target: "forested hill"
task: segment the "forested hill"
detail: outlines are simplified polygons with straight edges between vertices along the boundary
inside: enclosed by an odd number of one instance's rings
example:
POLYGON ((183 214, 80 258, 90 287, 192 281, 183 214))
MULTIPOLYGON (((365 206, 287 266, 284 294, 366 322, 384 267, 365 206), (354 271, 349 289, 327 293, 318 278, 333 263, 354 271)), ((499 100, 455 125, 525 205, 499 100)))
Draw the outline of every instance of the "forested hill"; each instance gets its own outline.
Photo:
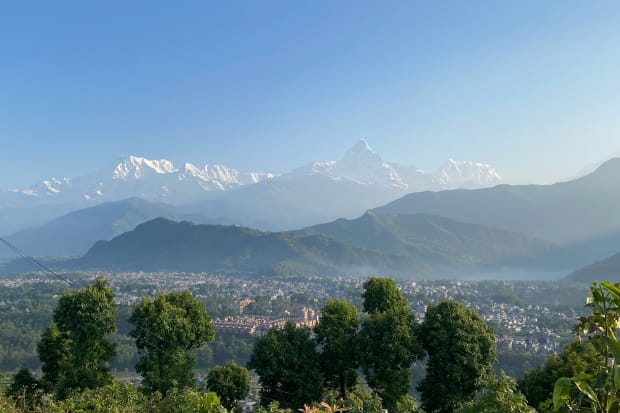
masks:
POLYGON ((620 252, 612 256, 584 267, 574 272, 567 277, 566 278, 571 281, 592 283, 590 282, 599 281, 603 279, 608 280, 615 283, 620 281, 620 252))
POLYGON ((116 269, 153 271, 162 270, 223 272, 228 273, 256 273, 261 274, 296 273, 300 274, 321 273, 343 274, 348 269, 366 274, 375 271, 404 271, 409 263, 401 257, 363 250, 321 236, 296 237, 288 233, 263 232, 239 226, 195 225, 188 222, 176 222, 162 218, 158 218, 139 225, 135 230, 121 235, 110 241, 101 241, 95 244, 80 261, 82 266, 116 269))
POLYGON ((119 236, 110 241, 101 241, 95 244, 79 262, 82 267, 109 269, 154 271, 163 270, 261 274, 356 274, 360 275, 387 274, 402 277, 437 277, 462 275, 468 271, 491 270, 532 257, 548 248, 548 244, 513 233, 429 216, 395 216, 379 218, 366 215, 356 220, 339 220, 332 223, 295 232, 263 232, 239 226, 198 225, 159 218, 140 225, 134 230, 119 236), (386 243, 382 248, 376 243, 386 243))

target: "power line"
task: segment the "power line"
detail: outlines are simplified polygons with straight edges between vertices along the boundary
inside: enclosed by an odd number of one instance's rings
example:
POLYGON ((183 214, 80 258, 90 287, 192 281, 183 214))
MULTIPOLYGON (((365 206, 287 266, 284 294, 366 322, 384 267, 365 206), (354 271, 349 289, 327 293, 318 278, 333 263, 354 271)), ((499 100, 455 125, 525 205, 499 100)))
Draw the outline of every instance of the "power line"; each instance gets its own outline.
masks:
MULTIPOLYGON (((57 273, 42 263, 26 253, 4 238, 0 236, 0 241, 15 253, 25 260, 37 266, 50 273, 60 280, 64 282, 68 285, 72 285, 73 282, 57 273)), ((134 325, 136 330, 140 330, 145 333, 144 342, 151 344, 153 348, 165 353, 167 349, 161 345, 161 342, 165 343, 167 340, 139 323, 134 325), (152 340, 152 336, 159 340, 159 342, 155 344, 152 340)), ((145 354, 152 353, 147 350, 145 353, 143 348, 142 351, 145 354)), ((133 339, 137 341, 137 337, 133 339)))
POLYGON ((39 267, 55 276, 57 278, 69 285, 74 284, 70 280, 58 274, 54 271, 31 256, 28 255, 16 246, 4 238, 0 237, 0 241, 2 242, 10 249, 22 258, 31 263, 39 267))

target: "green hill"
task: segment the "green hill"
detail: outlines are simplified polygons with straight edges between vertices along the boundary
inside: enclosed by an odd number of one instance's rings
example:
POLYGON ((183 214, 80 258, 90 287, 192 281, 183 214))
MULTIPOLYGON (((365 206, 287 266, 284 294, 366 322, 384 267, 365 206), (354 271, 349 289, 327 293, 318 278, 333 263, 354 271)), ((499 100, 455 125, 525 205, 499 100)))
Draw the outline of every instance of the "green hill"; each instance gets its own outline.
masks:
POLYGON ((97 242, 79 262, 80 267, 103 268, 112 270, 179 271, 262 274, 294 274, 357 275, 383 274, 408 278, 457 276, 477 271, 487 271, 504 267, 547 248, 547 244, 521 235, 425 215, 381 217, 365 215, 356 220, 341 220, 295 232, 263 232, 239 226, 197 225, 186 222, 176 222, 159 218, 140 225, 133 230, 111 240, 97 242))

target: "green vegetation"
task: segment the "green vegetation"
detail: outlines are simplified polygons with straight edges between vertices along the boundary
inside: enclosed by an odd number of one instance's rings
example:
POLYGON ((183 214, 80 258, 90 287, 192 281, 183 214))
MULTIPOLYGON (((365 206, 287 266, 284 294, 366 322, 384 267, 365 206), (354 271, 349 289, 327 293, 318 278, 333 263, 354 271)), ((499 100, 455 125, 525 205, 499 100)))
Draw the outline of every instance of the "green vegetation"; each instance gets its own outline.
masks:
MULTIPOLYGON (((426 377, 420 384, 422 407, 429 413, 479 413, 504 412, 523 413, 559 411, 590 412, 615 412, 619 406, 620 346, 615 334, 620 318, 620 287, 607 283, 593 284, 586 309, 591 313, 580 319, 574 331, 581 338, 566 345, 561 353, 548 357, 542 366, 528 371, 518 383, 501 371, 494 375, 491 369, 495 354, 494 333, 474 311, 457 301, 440 299, 443 289, 437 289, 438 299, 428 305, 423 323, 416 322, 410 309, 412 293, 405 297, 392 279, 370 278, 356 294, 362 311, 345 299, 314 300, 303 293, 259 299, 255 308, 283 315, 297 307, 292 303, 308 305, 324 302, 320 320, 312 330, 289 323, 282 328, 274 328, 258 338, 230 331, 216 335, 203 301, 215 295, 211 307, 225 315, 236 310, 222 295, 203 288, 198 299, 188 292, 175 292, 144 299, 136 306, 114 304, 115 297, 109 285, 103 279, 61 294, 53 307, 53 297, 27 300, 41 333, 38 345, 42 375, 26 367, 14 370, 0 400, 0 413, 45 412, 198 412, 217 413, 238 409, 237 401, 246 397, 250 388, 249 372, 235 363, 223 363, 245 357, 261 384, 258 412, 289 413, 301 409, 305 412, 332 413, 345 409, 353 413, 379 413, 381 408, 388 408, 390 413, 421 412, 410 392, 414 361, 426 360, 426 377), (140 388, 113 378, 113 356, 121 347, 124 363, 137 363, 136 370, 144 376, 140 388), (198 367, 211 362, 204 389, 197 388, 195 359, 198 367), (39 314, 39 308, 53 308, 52 320, 39 314)), ((530 307, 528 300, 538 300, 529 293, 516 293, 509 285, 500 283, 495 295, 530 307)), ((515 349, 506 353, 515 366, 529 361, 515 349)), ((480 283, 480 291, 493 291, 494 282, 480 283)), ((7 291, 0 291, 0 301, 12 305, 7 291)), ((8 308, 0 304, 0 315, 8 308)), ((415 369, 423 369, 419 361, 415 369)))
POLYGON ((83 267, 149 271, 163 270, 228 273, 285 275, 314 274, 349 274, 353 268, 359 274, 391 273, 400 277, 454 275, 463 271, 501 269, 504 265, 517 266, 530 263, 532 257, 550 251, 552 246, 544 242, 511 232, 478 225, 462 223, 431 215, 381 215, 367 214, 355 220, 342 220, 293 232, 265 232, 237 226, 198 225, 159 218, 146 222, 112 240, 97 242, 83 258, 72 264, 83 267))
POLYGON ((309 328, 297 328, 293 323, 287 323, 282 329, 273 329, 263 336, 256 340, 253 353, 248 364, 248 368, 255 370, 260 377, 259 381, 261 385, 261 403, 265 408, 273 401, 277 401, 283 407, 294 409, 317 400, 321 399, 323 377, 319 367, 319 362, 315 347, 315 341, 311 338, 309 328))
POLYGON ((367 314, 362 323, 359 340, 360 356, 360 363, 367 382, 374 392, 380 396, 388 409, 393 409, 401 398, 408 394, 411 383, 411 364, 423 355, 423 351, 415 335, 415 320, 406 300, 397 288, 393 280, 389 279, 372 278, 364 283, 364 291, 362 295, 364 299, 363 309, 367 314))
POLYGON ((38 347, 41 359, 45 363, 44 372, 48 373, 44 378, 44 382, 55 386, 57 398, 66 398, 71 392, 87 389, 93 389, 111 383, 113 379, 109 364, 115 354, 114 347, 107 339, 107 335, 116 331, 114 295, 104 279, 97 279, 95 283, 78 290, 65 292, 60 298, 53 316, 54 324, 49 327, 38 347))
POLYGON ((249 394, 250 388, 250 375, 247 369, 239 366, 236 363, 232 362, 222 366, 217 366, 210 370, 207 379, 207 388, 219 396, 222 404, 226 409, 233 410, 237 405, 237 401, 245 398, 249 394))
POLYGON ((492 378, 487 382, 485 387, 481 389, 475 397, 465 402, 462 407, 456 410, 456 413, 536 413, 535 409, 528 405, 526 398, 517 390, 517 384, 511 377, 507 376, 504 372, 500 372, 498 376, 492 378))
POLYGON ((620 342, 617 336, 617 330, 620 323, 620 285, 604 282, 592 284, 591 293, 586 305, 591 310, 592 314, 580 318, 580 322, 575 327, 575 333, 582 337, 587 337, 595 352, 595 360, 588 367, 589 371, 584 373, 579 372, 571 377, 560 377, 555 383, 553 395, 553 404, 555 411, 565 406, 570 410, 581 410, 585 408, 606 413, 618 412, 620 408, 620 342), (574 389, 578 390, 578 394, 575 398, 574 389))
POLYGON ((357 336, 360 320, 357 308, 345 300, 328 299, 323 308, 320 323, 314 328, 316 342, 321 346, 319 357, 321 368, 324 374, 324 387, 338 390, 341 398, 345 398, 348 392, 352 391, 358 383, 357 370, 359 364, 357 344, 358 336, 357 336))
POLYGON ((472 398, 475 392, 481 390, 488 382, 491 376, 491 366, 496 357, 493 331, 474 311, 455 301, 445 301, 428 307, 424 320, 417 330, 417 334, 428 354, 426 377, 417 388, 421 391, 422 406, 429 412, 447 413, 452 412, 472 398))
POLYGON ((189 388, 196 387, 193 369, 195 361, 191 351, 199 348, 215 337, 215 330, 203 305, 188 292, 160 294, 152 300, 144 299, 134 310, 129 320, 135 327, 129 334, 136 340, 136 345, 140 353, 140 358, 135 370, 142 375, 144 379, 142 385, 147 394, 158 391, 165 395, 173 387, 189 388))

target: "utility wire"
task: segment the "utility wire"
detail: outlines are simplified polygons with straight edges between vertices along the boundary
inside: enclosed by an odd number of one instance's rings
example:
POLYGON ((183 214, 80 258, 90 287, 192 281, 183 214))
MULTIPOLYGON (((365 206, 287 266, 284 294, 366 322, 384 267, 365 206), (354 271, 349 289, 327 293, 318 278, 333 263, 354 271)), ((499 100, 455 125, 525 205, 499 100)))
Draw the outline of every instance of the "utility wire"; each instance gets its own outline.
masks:
MULTIPOLYGON (((25 260, 39 267, 55 276, 55 277, 69 285, 73 285, 73 282, 57 273, 31 256, 30 256, 13 244, 4 238, 0 237, 0 241, 15 253, 25 260)), ((161 336, 140 324, 136 324, 135 328, 142 331, 148 336, 155 337, 161 342, 167 342, 161 336)), ((160 351, 164 352, 167 350, 160 345, 153 342, 146 337, 144 337, 144 341, 160 351)))
POLYGON ((70 280, 58 274, 51 269, 34 258, 28 255, 16 246, 4 238, 0 237, 0 241, 6 245, 10 249, 22 258, 31 263, 39 267, 55 276, 57 278, 69 285, 74 284, 70 280))

